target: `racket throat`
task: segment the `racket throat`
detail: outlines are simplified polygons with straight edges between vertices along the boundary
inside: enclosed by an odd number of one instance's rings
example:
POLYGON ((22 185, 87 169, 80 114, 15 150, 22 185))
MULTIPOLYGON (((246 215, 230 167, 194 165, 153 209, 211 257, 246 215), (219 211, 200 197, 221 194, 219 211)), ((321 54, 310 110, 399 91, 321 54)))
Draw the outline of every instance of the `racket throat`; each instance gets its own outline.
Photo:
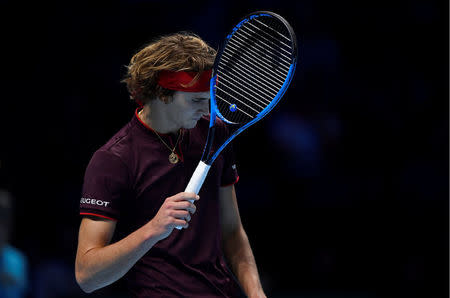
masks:
POLYGON ((206 142, 202 156, 201 160, 205 162, 207 164, 212 164, 212 161, 208 160, 210 159, 210 154, 213 143, 215 132, 215 127, 213 126, 208 130, 208 134, 206 142))

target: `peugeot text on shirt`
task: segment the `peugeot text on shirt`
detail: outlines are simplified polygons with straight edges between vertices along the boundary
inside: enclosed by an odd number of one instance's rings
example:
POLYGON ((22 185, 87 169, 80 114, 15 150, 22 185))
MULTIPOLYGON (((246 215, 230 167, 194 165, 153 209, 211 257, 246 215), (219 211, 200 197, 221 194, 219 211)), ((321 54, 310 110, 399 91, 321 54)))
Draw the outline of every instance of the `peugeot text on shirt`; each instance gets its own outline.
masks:
POLYGON ((81 198, 80 203, 82 203, 101 206, 107 207, 110 202, 99 200, 94 199, 90 198, 81 198))

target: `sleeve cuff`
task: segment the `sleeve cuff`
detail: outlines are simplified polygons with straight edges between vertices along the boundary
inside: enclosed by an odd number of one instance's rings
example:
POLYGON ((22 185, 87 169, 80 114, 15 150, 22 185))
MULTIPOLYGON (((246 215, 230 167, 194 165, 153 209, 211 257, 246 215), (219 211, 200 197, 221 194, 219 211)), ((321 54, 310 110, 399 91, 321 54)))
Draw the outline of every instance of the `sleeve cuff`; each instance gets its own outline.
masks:
POLYGON ((117 219, 102 215, 93 213, 84 212, 80 212, 80 215, 85 216, 91 216, 107 219, 115 221, 117 221, 117 219))
POLYGON ((239 176, 237 176, 236 180, 234 182, 227 184, 221 185, 221 187, 226 187, 236 184, 239 180, 239 176))

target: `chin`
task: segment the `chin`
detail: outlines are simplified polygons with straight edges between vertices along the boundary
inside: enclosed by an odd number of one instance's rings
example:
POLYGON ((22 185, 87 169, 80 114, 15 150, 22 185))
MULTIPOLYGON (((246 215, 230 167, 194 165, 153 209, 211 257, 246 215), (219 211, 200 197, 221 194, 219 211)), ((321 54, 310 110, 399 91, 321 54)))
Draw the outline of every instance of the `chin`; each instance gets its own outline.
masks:
POLYGON ((187 122, 186 121, 185 127, 186 129, 190 129, 195 127, 200 119, 192 119, 191 121, 187 122))

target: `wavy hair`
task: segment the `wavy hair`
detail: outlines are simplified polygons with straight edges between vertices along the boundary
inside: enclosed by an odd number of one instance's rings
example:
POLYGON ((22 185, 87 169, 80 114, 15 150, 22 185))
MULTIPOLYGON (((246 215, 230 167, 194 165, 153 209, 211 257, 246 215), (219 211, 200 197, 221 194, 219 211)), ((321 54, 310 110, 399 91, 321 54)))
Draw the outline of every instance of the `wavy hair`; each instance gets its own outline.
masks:
MULTIPOLYGON (((216 54, 216 50, 211 47, 197 35, 189 32, 180 32, 174 34, 162 36, 145 46, 132 57, 130 63, 126 66, 127 72, 121 82, 126 83, 130 98, 140 104, 144 104, 153 99, 159 98, 165 102, 169 102, 175 91, 166 89, 157 84, 159 72, 163 70, 176 71, 192 71, 199 72, 211 69, 213 65, 216 54)), ((194 84, 198 78, 198 74, 191 83, 194 84)))

